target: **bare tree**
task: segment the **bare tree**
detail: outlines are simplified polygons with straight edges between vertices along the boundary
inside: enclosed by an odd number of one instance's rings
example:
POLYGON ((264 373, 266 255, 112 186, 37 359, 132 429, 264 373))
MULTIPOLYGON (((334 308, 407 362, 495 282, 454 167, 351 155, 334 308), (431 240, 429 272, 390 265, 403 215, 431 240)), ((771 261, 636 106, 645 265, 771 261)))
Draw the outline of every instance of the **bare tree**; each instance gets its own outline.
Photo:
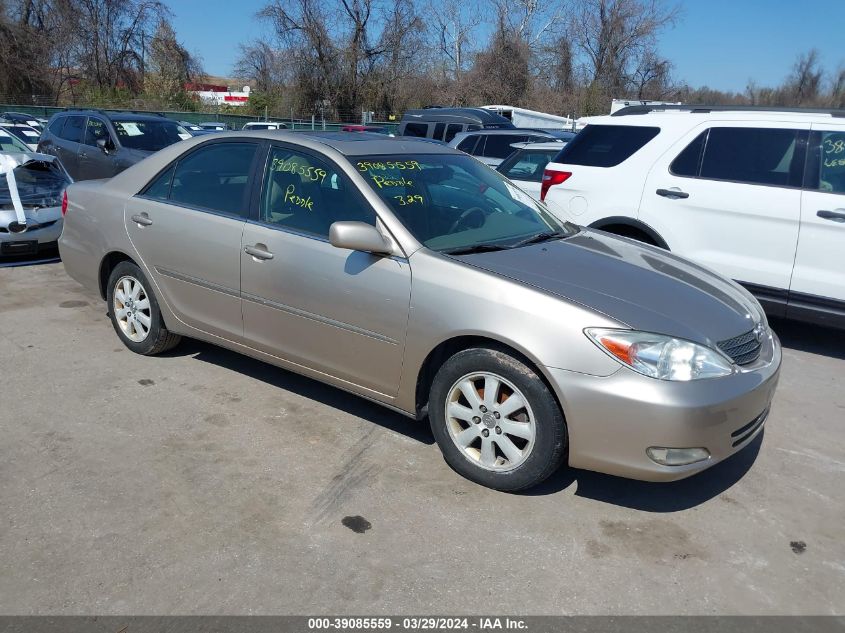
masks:
POLYGON ((199 60, 188 52, 178 41, 175 33, 168 21, 161 19, 153 36, 149 41, 148 61, 144 81, 145 93, 165 106, 186 106, 188 99, 185 89, 187 84, 201 78, 203 73, 199 60))
POLYGON ((238 78, 251 82, 256 90, 267 93, 271 92, 280 86, 283 80, 283 66, 280 53, 269 42, 260 39, 247 44, 240 45, 240 54, 234 65, 234 71, 238 78))
MULTIPOLYGON (((617 94, 624 94, 631 86, 631 79, 638 68, 644 68, 642 61, 653 53, 657 37, 662 30, 674 23, 678 15, 678 9, 666 6, 659 0, 581 0, 574 22, 573 35, 575 42, 586 58, 586 69, 593 97, 606 100, 617 94)), ((590 107, 604 107, 593 102, 590 107)))
POLYGON ((823 72, 820 67, 817 49, 813 49, 808 52, 800 55, 796 61, 791 74, 783 87, 783 94, 780 100, 798 105, 812 105, 818 103, 823 76, 823 72))
POLYGON ((72 21, 77 64, 94 87, 101 90, 108 90, 121 87, 137 93, 140 89, 144 70, 145 40, 152 26, 168 15, 166 7, 158 0, 72 0, 72 11, 68 11, 65 19, 72 21))

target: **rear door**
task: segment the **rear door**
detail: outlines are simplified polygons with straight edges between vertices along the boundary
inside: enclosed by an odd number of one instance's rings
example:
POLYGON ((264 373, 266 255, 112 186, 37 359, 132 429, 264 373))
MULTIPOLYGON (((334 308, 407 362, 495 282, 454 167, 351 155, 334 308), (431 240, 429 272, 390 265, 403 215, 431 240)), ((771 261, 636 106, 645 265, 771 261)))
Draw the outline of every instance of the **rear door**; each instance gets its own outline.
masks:
POLYGON ((254 163, 258 153, 259 141, 229 139, 202 144, 168 167, 140 194, 130 199, 125 208, 125 222, 128 233, 148 272, 162 290, 164 299, 180 320, 193 327, 230 340, 240 341, 243 333, 240 292, 240 268, 241 238, 248 210, 254 163))
POLYGON ((650 170, 642 196, 639 219, 663 237, 672 251, 695 260, 751 288, 775 314, 782 312, 790 282, 799 232, 801 186, 809 125, 794 122, 716 121, 694 129, 660 157, 650 170))
POLYGON ((84 136, 86 121, 86 116, 71 115, 65 118, 64 124, 58 134, 54 139, 54 147, 55 155, 59 158, 66 170, 74 180, 81 180, 78 162, 78 152, 84 136))
POLYGON ((841 266, 842 254, 845 250, 845 123, 812 124, 804 190, 801 196, 801 226, 789 299, 788 316, 810 318, 821 323, 845 322, 845 267, 841 266))

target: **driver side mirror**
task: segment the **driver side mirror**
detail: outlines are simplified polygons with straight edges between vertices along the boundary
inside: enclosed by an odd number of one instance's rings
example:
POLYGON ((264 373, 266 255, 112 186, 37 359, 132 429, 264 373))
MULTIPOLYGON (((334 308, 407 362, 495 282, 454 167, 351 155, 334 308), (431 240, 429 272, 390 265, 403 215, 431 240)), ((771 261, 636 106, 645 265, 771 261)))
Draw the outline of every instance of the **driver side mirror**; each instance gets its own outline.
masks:
POLYGON ((113 147, 109 139, 101 138, 96 140, 96 143, 99 149, 103 151, 104 153, 108 154, 110 149, 113 147))
POLYGON ((339 221, 332 224, 329 231, 329 240, 334 247, 367 252, 380 255, 391 255, 393 251, 392 244, 373 226, 359 221, 339 221))

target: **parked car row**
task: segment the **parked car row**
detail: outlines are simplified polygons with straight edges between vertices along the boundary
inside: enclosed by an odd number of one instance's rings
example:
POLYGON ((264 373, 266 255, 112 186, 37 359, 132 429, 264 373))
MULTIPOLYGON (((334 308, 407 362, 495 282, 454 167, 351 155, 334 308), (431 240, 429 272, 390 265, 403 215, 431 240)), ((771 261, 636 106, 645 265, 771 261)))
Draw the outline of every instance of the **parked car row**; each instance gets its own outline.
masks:
POLYGON ((116 335, 136 353, 155 354, 171 349, 183 335, 207 340, 343 388, 415 418, 427 418, 446 461, 460 474, 495 489, 518 490, 540 483, 567 457, 572 466, 647 480, 674 480, 702 471, 745 447, 763 430, 778 379, 782 351, 758 300, 732 278, 745 284, 779 314, 842 325, 845 282, 832 257, 845 216, 845 119, 841 113, 634 107, 597 120, 569 140, 539 130, 520 130, 484 115, 434 109, 410 112, 395 138, 362 130, 278 134, 267 128, 193 138, 186 129, 159 116, 70 111, 53 117, 39 145, 82 165, 94 148, 112 159, 116 177, 73 184, 64 191, 65 225, 59 243, 67 273, 105 298, 116 335), (167 124, 183 131, 128 169, 117 166, 118 157, 157 140, 167 124), (485 166, 498 161, 499 174, 485 166))

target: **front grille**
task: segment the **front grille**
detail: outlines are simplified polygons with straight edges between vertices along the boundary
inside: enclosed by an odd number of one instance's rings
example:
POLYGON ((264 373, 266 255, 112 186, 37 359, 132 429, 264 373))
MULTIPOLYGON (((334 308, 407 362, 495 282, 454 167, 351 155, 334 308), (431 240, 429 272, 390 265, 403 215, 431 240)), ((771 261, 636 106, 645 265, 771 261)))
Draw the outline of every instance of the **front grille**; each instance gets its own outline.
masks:
POLYGON ((732 447, 736 447, 743 443, 756 433, 756 432, 765 421, 769 412, 769 408, 766 408, 762 413, 749 423, 742 427, 734 431, 731 435, 732 443, 732 447))
POLYGON ((755 361, 759 357, 762 345, 762 341, 758 340, 754 329, 741 335, 718 343, 718 347, 734 361, 737 365, 745 365, 755 361))

